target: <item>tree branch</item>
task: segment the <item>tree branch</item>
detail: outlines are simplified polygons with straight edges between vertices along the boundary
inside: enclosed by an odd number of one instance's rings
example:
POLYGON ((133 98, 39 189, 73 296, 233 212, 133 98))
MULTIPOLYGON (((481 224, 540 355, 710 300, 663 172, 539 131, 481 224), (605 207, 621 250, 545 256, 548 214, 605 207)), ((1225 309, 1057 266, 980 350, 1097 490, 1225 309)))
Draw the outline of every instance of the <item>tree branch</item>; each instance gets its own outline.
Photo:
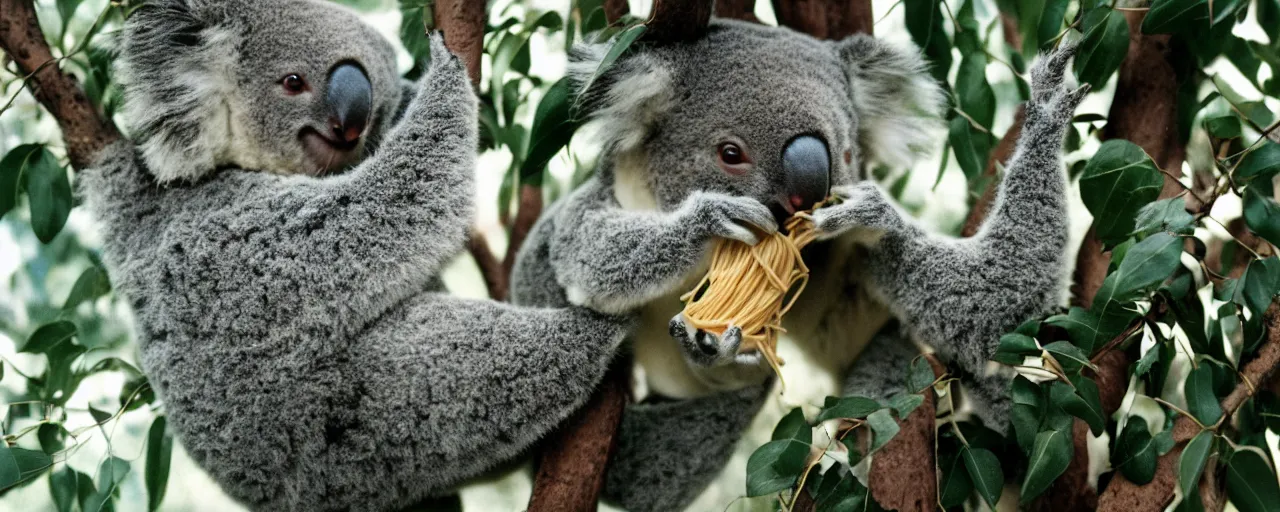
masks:
POLYGON ((76 77, 63 71, 55 60, 40 28, 32 0, 0 0, 0 47, 17 65, 22 74, 30 75, 28 84, 34 97, 56 119, 61 130, 68 157, 74 169, 83 169, 91 164, 100 150, 122 137, 115 125, 103 117, 85 95, 76 77))
MULTIPOLYGON (((1099 511, 1156 512, 1164 510, 1173 499, 1177 478, 1177 464, 1186 443, 1200 431, 1200 427, 1190 417, 1182 416, 1175 421, 1173 433, 1176 444, 1172 450, 1158 458, 1156 474, 1151 482, 1141 486, 1130 482, 1118 471, 1100 498, 1099 511)), ((1256 391, 1270 385, 1277 374, 1276 370, 1280 363, 1280 299, 1273 300, 1264 317, 1267 330, 1267 339, 1259 349, 1255 358, 1245 366, 1242 372, 1243 379, 1221 403, 1224 418, 1230 418, 1256 391)), ((1205 507, 1216 506, 1221 501, 1220 490, 1215 481, 1208 484, 1213 494, 1201 493, 1202 501, 1210 501, 1205 507)), ((1205 484, 1202 480, 1200 489, 1205 489, 1205 484)), ((1211 472, 1206 468, 1206 476, 1211 472)))
POLYGON ((759 23, 759 19, 755 16, 754 11, 756 0, 715 0, 715 16, 721 18, 730 18, 759 23))
POLYGON ((820 39, 841 39, 857 33, 874 34, 874 18, 872 13, 870 0, 773 0, 772 4, 779 24, 811 35, 820 39))

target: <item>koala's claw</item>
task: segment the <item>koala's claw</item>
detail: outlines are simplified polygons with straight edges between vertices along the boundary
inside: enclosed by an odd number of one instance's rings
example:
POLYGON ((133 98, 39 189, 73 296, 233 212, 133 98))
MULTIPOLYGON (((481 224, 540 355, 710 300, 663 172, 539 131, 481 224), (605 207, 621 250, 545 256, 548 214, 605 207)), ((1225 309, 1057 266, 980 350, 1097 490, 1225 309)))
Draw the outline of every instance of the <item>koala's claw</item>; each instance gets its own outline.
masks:
POLYGON ((768 207, 756 200, 750 198, 730 196, 717 193, 697 193, 690 198, 695 219, 709 230, 710 235, 741 241, 750 245, 756 245, 761 239, 756 230, 768 235, 777 231, 777 223, 768 207))
POLYGON ((678 342, 687 361, 695 366, 706 368, 736 364, 751 366, 759 365, 762 360, 758 352, 739 354, 742 340, 741 328, 731 327, 719 336, 709 332, 694 328, 686 323, 683 314, 679 314, 669 322, 669 334, 678 342))
POLYGON ((1090 90, 1089 84, 1085 84, 1073 90, 1069 90, 1064 86, 1067 64, 1078 48, 1075 44, 1065 44, 1053 52, 1042 56, 1033 66, 1031 72, 1032 99, 1027 106, 1028 117, 1027 124, 1048 123, 1047 127, 1066 126, 1072 118, 1077 107, 1090 90))
POLYGON ((839 186, 833 188, 832 193, 842 201, 837 204, 817 209, 811 215, 819 234, 819 239, 829 239, 840 235, 854 228, 864 228, 880 231, 894 230, 902 226, 904 221, 880 188, 871 182, 862 182, 855 185, 839 186))

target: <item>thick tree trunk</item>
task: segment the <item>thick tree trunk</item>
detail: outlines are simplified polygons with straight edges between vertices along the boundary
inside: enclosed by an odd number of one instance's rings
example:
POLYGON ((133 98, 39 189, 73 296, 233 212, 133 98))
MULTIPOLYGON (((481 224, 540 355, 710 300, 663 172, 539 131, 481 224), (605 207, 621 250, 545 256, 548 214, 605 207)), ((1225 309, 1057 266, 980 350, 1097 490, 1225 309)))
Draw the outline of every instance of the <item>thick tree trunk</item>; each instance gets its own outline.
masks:
POLYGON ((779 24, 814 36, 821 39, 840 39, 857 33, 874 34, 874 22, 870 0, 773 0, 772 4, 779 24))

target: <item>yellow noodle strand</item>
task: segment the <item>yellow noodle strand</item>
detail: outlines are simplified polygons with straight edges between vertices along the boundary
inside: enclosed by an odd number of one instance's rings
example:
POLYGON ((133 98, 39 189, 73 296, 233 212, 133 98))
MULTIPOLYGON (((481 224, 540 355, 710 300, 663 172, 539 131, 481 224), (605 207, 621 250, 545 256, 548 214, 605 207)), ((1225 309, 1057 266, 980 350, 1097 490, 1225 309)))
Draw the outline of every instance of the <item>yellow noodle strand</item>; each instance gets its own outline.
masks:
POLYGON ((785 223, 785 232, 771 234, 754 246, 736 240, 720 239, 714 248, 710 270, 695 288, 680 298, 685 301, 684 318, 692 327, 720 335, 733 326, 741 329, 743 338, 740 350, 744 352, 758 350, 778 375, 783 362, 776 354, 778 336, 786 330, 781 327, 781 318, 794 304, 808 282, 809 269, 802 260, 800 250, 813 241, 816 236, 813 224, 807 215, 795 215, 785 223))

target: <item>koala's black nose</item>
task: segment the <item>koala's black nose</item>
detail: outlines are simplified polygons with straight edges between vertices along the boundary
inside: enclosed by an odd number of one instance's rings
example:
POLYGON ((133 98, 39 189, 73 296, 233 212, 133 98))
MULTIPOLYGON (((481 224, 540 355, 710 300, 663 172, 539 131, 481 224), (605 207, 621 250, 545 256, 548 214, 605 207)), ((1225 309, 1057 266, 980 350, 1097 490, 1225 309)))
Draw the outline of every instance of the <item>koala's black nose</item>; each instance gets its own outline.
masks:
POLYGON ((330 110, 330 127, 335 138, 341 143, 353 143, 359 139, 369 122, 372 109, 372 84, 362 69, 357 64, 341 64, 330 73, 326 95, 326 101, 330 110))
POLYGON ((829 195, 831 166, 828 147, 825 141, 813 135, 802 135, 794 138, 783 149, 782 157, 785 185, 785 199, 789 204, 789 210, 806 210, 829 195))

